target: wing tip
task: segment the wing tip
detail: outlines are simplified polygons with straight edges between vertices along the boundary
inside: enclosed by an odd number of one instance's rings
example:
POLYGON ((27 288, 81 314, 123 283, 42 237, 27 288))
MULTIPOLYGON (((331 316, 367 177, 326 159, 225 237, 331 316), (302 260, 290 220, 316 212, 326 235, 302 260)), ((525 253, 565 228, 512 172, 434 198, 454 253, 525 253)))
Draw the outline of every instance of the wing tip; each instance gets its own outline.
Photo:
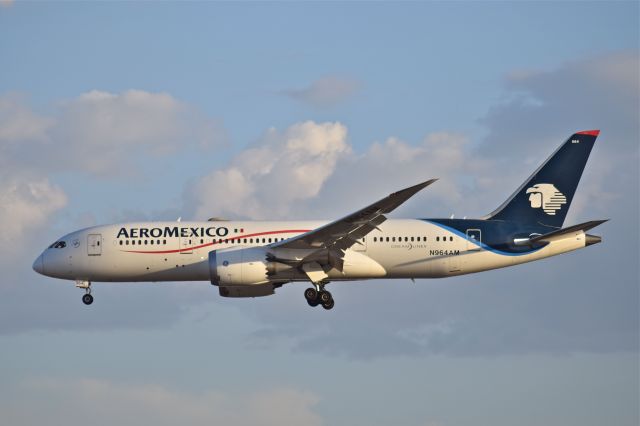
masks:
POLYGON ((440 179, 438 178, 433 178, 426 181, 425 181, 418 185, 422 185, 424 187, 428 186, 440 179))

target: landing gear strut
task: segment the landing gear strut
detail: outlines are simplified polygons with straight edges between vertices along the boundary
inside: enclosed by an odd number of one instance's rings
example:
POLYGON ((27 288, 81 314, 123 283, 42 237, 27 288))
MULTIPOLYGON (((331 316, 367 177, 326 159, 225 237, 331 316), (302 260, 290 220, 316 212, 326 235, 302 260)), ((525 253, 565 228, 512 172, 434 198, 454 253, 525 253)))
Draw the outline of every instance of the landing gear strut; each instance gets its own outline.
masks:
POLYGON ((91 294, 91 282, 87 281, 76 281, 76 287, 85 289, 85 293, 82 297, 82 300, 85 305, 91 305, 93 302, 93 297, 91 294))
POLYGON ((305 298, 310 306, 314 307, 320 304, 322 305, 324 309, 329 310, 333 308, 335 303, 333 298, 330 292, 324 290, 324 285, 320 284, 314 284, 316 288, 307 288, 304 293, 305 298))

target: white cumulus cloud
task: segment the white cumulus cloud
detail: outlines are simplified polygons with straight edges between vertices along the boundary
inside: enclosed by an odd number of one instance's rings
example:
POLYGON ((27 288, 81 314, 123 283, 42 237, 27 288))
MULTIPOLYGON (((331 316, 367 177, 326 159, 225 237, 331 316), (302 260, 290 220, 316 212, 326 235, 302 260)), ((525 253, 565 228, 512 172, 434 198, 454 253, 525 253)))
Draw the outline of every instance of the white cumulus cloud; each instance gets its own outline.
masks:
POLYGON ((292 125, 283 132, 271 128, 257 145, 241 152, 224 169, 216 170, 201 178, 190 188, 187 198, 189 202, 195 203, 195 216, 201 219, 213 216, 248 217, 253 219, 264 218, 281 218, 286 216, 292 204, 313 198, 318 194, 324 182, 334 171, 338 159, 351 151, 347 139, 347 128, 339 123, 317 123, 309 121, 292 125))

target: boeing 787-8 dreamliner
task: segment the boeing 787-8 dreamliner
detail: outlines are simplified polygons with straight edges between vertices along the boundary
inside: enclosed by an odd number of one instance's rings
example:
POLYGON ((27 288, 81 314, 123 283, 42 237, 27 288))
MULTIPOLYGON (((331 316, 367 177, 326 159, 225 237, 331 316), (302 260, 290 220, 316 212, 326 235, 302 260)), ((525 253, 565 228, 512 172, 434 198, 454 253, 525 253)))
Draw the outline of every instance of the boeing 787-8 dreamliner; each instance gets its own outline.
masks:
POLYGON ((563 228, 563 223, 599 130, 576 132, 565 142, 495 211, 480 219, 390 219, 387 215, 419 191, 435 182, 431 179, 394 193, 336 221, 229 221, 214 219, 204 222, 153 222, 116 224, 92 227, 69 233, 52 244, 34 261, 33 269, 42 275, 75 281, 77 287, 85 289, 82 301, 88 305, 92 304, 91 286, 93 282, 189 281, 210 281, 223 297, 255 297, 273 295, 276 289, 290 282, 304 281, 313 284, 303 293, 310 306, 322 305, 326 309, 334 308, 334 298, 324 287, 331 282, 385 278, 394 279, 438 278, 467 274, 520 264, 583 248, 601 241, 600 237, 585 233, 605 220, 591 221, 563 228))

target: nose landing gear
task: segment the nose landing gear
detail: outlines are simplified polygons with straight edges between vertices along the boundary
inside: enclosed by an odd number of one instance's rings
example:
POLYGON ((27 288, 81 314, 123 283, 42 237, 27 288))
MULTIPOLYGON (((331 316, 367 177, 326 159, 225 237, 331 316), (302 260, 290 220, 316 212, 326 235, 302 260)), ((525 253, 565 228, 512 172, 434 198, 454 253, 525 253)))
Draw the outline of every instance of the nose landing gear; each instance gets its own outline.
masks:
POLYGON ((324 309, 329 310, 333 308, 335 304, 334 300, 330 292, 324 290, 324 285, 319 284, 315 284, 316 288, 307 288, 304 293, 305 298, 310 306, 314 307, 320 304, 322 305, 324 309))
POLYGON ((76 287, 85 289, 85 293, 82 297, 82 300, 85 305, 91 305, 93 302, 93 297, 91 294, 91 282, 87 281, 77 280, 76 283, 76 287))
POLYGON ((88 293, 82 296, 82 300, 85 305, 89 305, 93 303, 93 296, 90 294, 88 293))

